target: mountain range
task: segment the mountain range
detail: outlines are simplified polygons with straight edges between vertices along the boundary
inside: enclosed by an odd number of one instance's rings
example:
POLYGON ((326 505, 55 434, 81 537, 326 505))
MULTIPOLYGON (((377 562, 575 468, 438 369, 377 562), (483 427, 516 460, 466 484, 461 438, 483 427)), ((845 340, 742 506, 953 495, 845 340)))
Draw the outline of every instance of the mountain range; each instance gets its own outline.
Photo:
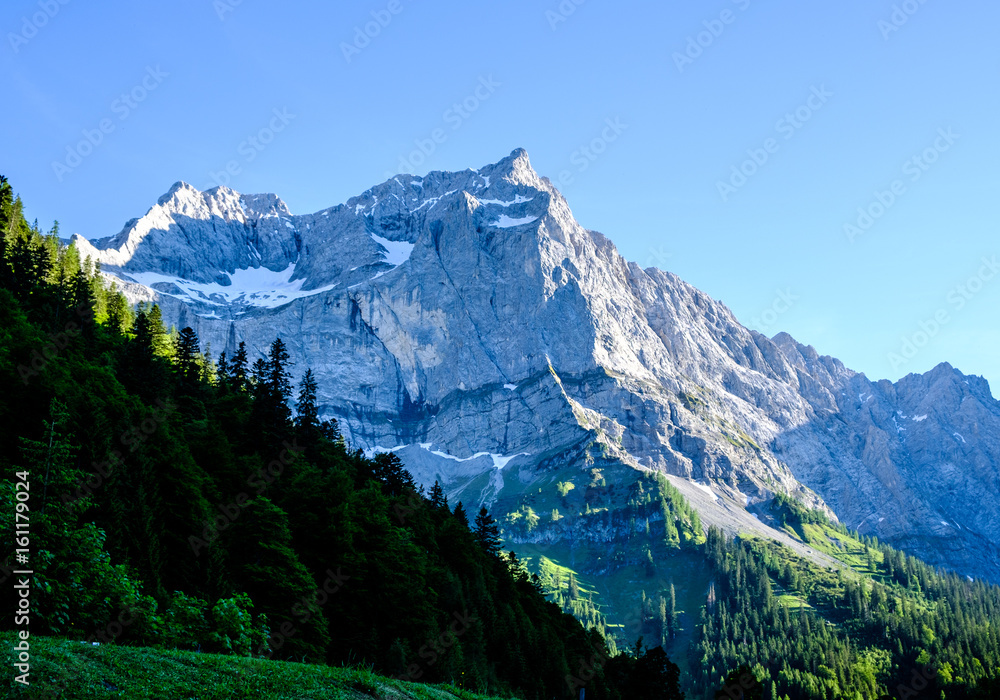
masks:
POLYGON ((317 377, 322 414, 337 420, 350 445, 370 452, 394 450, 421 484, 442 483, 450 500, 487 505, 504 519, 507 541, 538 547, 586 542, 605 548, 609 555, 589 568, 606 571, 629 564, 610 557, 617 541, 639 525, 625 517, 628 489, 643 472, 664 473, 699 513, 702 521, 734 534, 751 531, 783 542, 818 561, 830 561, 780 530, 767 506, 776 492, 785 493, 857 530, 935 564, 969 575, 1000 582, 1000 406, 984 378, 965 375, 947 364, 897 382, 875 381, 781 332, 771 339, 742 325, 728 308, 669 272, 626 261, 607 237, 580 225, 554 184, 535 172, 520 148, 498 162, 475 170, 397 176, 341 204, 312 214, 294 215, 277 195, 245 195, 223 186, 204 191, 178 182, 142 217, 129 221, 117 235, 94 240, 73 236, 81 256, 90 256, 133 302, 156 301, 168 325, 193 327, 209 352, 231 354, 245 341, 253 361, 279 335, 287 345, 297 376, 310 366, 317 377))

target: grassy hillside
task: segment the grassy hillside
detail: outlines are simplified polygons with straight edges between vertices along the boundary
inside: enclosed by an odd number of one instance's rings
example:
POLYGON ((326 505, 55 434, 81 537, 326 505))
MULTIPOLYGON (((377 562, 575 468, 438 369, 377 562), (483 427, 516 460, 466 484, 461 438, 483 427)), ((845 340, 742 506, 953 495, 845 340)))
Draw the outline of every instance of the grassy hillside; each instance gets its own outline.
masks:
MULTIPOLYGON (((710 582, 710 571, 705 557, 698 551, 671 549, 658 542, 650 542, 654 565, 650 568, 637 564, 614 569, 606 573, 594 573, 590 570, 608 548, 598 543, 581 543, 572 552, 567 545, 517 545, 517 551, 532 571, 538 573, 544 590, 556 602, 587 624, 598 627, 607 637, 610 649, 630 648, 641 635, 649 645, 661 645, 682 672, 682 679, 687 677, 688 648, 694 640, 699 617, 710 582), (678 624, 673 634, 664 629, 659 618, 659 598, 669 599, 669 589, 673 583, 675 591, 675 608, 678 624), (570 574, 577 590, 574 597, 570 584, 570 574)), ((633 558, 639 558, 645 541, 636 546, 619 547, 617 551, 628 551, 633 558)))
MULTIPOLYGON (((58 638, 32 638, 31 685, 27 689, 14 682, 10 672, 4 682, 8 697, 29 699, 104 700, 110 698, 127 698, 131 700, 215 700, 249 698, 257 700, 362 700, 366 698, 382 698, 388 700, 502 700, 494 696, 479 695, 450 686, 410 683, 384 678, 363 669, 341 668, 250 658, 112 645, 97 646, 58 638)), ((0 634, 4 668, 12 669, 14 634, 0 634)))

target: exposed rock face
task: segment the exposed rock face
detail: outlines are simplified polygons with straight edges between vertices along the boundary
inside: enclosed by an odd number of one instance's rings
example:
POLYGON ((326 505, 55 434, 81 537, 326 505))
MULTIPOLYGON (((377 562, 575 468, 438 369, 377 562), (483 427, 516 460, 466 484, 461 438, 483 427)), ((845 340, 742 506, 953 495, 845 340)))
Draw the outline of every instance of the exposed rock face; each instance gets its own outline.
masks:
POLYGON ((129 283, 127 294, 157 297, 168 323, 192 326, 214 354, 242 341, 261 355, 276 335, 284 338, 299 371, 310 365, 319 380, 321 405, 356 447, 394 449, 424 483, 440 478, 454 498, 515 507, 522 495, 569 472, 586 473, 599 466, 607 478, 627 481, 635 469, 658 470, 687 479, 704 519, 735 530, 757 527, 757 519, 733 511, 763 503, 774 490, 787 491, 815 506, 827 504, 846 524, 905 548, 933 563, 1000 581, 999 517, 1000 410, 984 379, 965 376, 946 365, 896 383, 871 381, 781 333, 772 340, 742 327, 726 307, 669 273, 625 261, 606 237, 580 227, 559 191, 532 170, 526 153, 519 149, 500 162, 480 169, 416 177, 400 175, 337 207, 297 217, 274 195, 241 195, 225 187, 202 192, 179 182, 141 219, 130 221, 119 235, 91 243, 76 237, 81 253, 100 260, 104 270, 129 283))

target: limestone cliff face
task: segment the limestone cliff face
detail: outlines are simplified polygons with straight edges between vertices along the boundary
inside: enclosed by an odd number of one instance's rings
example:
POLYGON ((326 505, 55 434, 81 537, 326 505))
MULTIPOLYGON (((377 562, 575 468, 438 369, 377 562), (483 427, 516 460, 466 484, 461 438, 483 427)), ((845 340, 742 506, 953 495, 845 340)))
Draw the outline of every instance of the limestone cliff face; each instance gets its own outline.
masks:
POLYGON ((514 507, 521 495, 568 473, 588 474, 598 465, 607 477, 625 484, 638 468, 674 474, 706 519, 734 531, 750 528, 776 534, 749 514, 779 489, 834 512, 846 524, 906 548, 929 561, 1000 581, 999 518, 1000 408, 982 378, 967 377, 946 365, 896 383, 874 382, 780 333, 772 340, 742 327, 726 307, 669 273, 625 261, 606 237, 578 225, 561 193, 531 169, 526 152, 518 150, 498 163, 475 170, 394 178, 341 205, 309 215, 293 215, 274 195, 241 195, 224 187, 202 192, 179 182, 141 219, 130 221, 116 237, 76 244, 122 282, 131 298, 157 298, 168 324, 193 327, 215 355, 243 341, 260 355, 277 335, 287 342, 297 371, 314 368, 324 413, 338 419, 347 438, 359 448, 396 450, 420 480, 444 482, 453 497, 514 507))

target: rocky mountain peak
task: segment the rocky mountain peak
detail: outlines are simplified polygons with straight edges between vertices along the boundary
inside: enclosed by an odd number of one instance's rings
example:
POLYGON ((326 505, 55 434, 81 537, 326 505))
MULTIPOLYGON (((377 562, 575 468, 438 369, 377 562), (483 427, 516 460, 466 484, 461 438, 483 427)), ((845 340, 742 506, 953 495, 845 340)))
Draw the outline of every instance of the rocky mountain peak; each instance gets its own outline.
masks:
POLYGON ((157 298, 168 323, 192 327, 216 352, 245 340, 252 353, 262 354, 277 335, 286 342, 298 373, 311 366, 317 376, 323 413, 336 419, 352 444, 366 450, 395 450, 422 483, 444 483, 451 498, 516 507, 525 492, 556 478, 587 483, 594 466, 625 481, 637 469, 672 474, 706 521, 735 533, 750 527, 780 537, 753 516, 777 489, 818 507, 829 506, 846 524, 913 550, 929 561, 1000 579, 1000 517, 975 506, 1000 497, 1000 407, 981 378, 967 377, 947 365, 895 382, 875 382, 782 332, 770 339, 741 326, 727 307, 667 272, 627 262, 608 239, 579 225, 562 195, 534 171, 523 148, 505 158, 475 170, 396 176, 335 207, 296 216, 275 195, 243 195, 222 186, 202 193, 180 182, 141 219, 131 221, 117 237, 77 244, 118 278, 135 298, 157 298))

